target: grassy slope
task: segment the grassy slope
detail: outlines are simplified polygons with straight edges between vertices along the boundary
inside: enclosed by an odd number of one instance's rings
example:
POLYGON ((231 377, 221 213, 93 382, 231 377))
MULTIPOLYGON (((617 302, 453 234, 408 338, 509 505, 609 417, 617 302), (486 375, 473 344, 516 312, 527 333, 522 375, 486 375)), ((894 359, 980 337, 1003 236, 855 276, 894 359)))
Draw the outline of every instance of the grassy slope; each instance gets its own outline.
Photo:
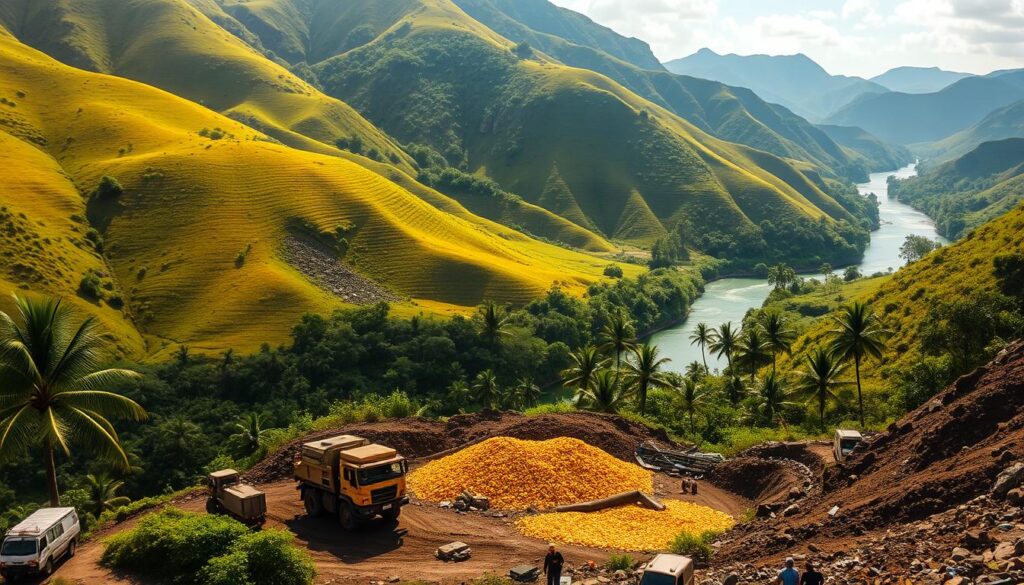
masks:
MULTIPOLYGON (((112 272, 138 327, 152 341, 146 352, 160 352, 162 343, 187 343, 204 350, 232 347, 249 351, 265 341, 281 342, 303 311, 327 311, 341 302, 316 287, 279 258, 278 250, 291 218, 306 219, 325 231, 347 221, 355 226, 345 261, 366 275, 435 309, 443 305, 471 305, 485 298, 522 302, 540 295, 556 281, 579 293, 599 276, 607 261, 542 243, 463 212, 462 217, 444 213, 386 179, 348 161, 268 143, 254 130, 195 104, 141 84, 69 68, 9 38, 0 38, 0 96, 13 96, 16 106, 1 109, 4 131, 21 139, 11 150, 14 173, 5 173, 4 205, 17 210, 19 193, 42 190, 18 178, 42 176, 60 205, 33 205, 24 212, 29 220, 52 226, 46 236, 71 240, 70 214, 81 213, 84 200, 71 189, 90 190, 104 174, 118 177, 126 191, 116 204, 89 210, 104 233, 112 272), (202 127, 221 127, 233 137, 215 141, 196 135, 202 127), (235 256, 251 244, 251 250, 242 268, 235 268, 235 256), (131 144, 131 150, 121 156, 119 149, 131 144)), ((39 290, 67 295, 85 270, 99 265, 99 258, 73 250, 61 242, 68 277, 29 285, 39 290)), ((115 326, 126 347, 136 347, 138 336, 115 326)), ((101 307, 92 309, 116 325, 118 316, 101 307)))
POLYGON ((321 93, 281 66, 271 62, 182 0, 13 0, 0 10, 0 18, 21 40, 66 63, 84 69, 126 77, 159 87, 245 122, 288 145, 320 153, 342 155, 333 143, 338 137, 360 136, 368 150, 375 147, 385 157, 395 154, 398 167, 412 173, 411 160, 393 142, 349 106, 321 93))
POLYGON ((984 142, 999 140, 1016 137, 1024 137, 1024 99, 992 112, 975 125, 969 128, 940 141, 927 144, 913 145, 914 150, 924 157, 933 158, 941 161, 950 160, 966 154, 984 142))
MULTIPOLYGON (((667 73, 662 67, 643 67, 614 55, 617 44, 610 42, 577 43, 578 28, 566 31, 550 23, 544 32, 536 30, 532 14, 543 9, 570 12, 553 6, 546 0, 532 0, 527 7, 508 0, 455 0, 467 13, 512 41, 528 43, 569 66, 589 69, 610 77, 635 93, 673 112, 720 138, 764 150, 785 158, 813 162, 823 175, 842 175, 860 178, 862 169, 877 170, 860 156, 842 149, 828 136, 805 120, 781 106, 766 103, 750 90, 703 79, 667 73)), ((591 23, 589 29, 597 37, 604 27, 591 23)))
MULTIPOLYGON (((372 41, 316 66, 325 88, 361 109, 368 117, 403 141, 429 143, 456 159, 464 156, 469 168, 495 178, 504 188, 537 203, 554 177, 566 188, 558 199, 582 210, 587 220, 608 235, 645 243, 665 232, 663 228, 684 216, 713 220, 701 228, 734 231, 764 218, 766 209, 778 216, 820 217, 823 213, 808 200, 818 200, 838 217, 850 217, 807 179, 790 174, 792 185, 762 168, 749 149, 717 141, 690 124, 595 73, 565 67, 544 58, 518 60, 510 53, 513 44, 442 0, 392 1, 373 3, 314 3, 306 26, 343 22, 349 29, 309 30, 310 38, 350 35, 358 27, 378 34, 372 41), (644 121, 639 112, 647 110, 651 121, 644 121)), ((266 0, 246 9, 253 15, 274 13, 268 7, 292 5, 286 0, 266 0)), ((789 166, 779 159, 772 164, 789 166)))
MULTIPOLYGON (((415 176, 414 163, 400 147, 344 102, 326 96, 227 31, 260 47, 259 39, 212 0, 176 0, 44 0, 19 6, 17 2, 0 8, 0 22, 8 22, 24 41, 65 62, 79 67, 136 79, 220 111, 292 147, 348 158, 378 173, 395 178, 417 194, 449 211, 442 200, 395 171, 415 176), (334 148, 336 138, 360 137, 364 154, 377 149, 380 162, 334 148)), ((607 252, 614 250, 608 242, 571 222, 523 202, 514 202, 492 218, 526 226, 532 233, 590 251, 607 252)))
MULTIPOLYGON (((888 328, 893 332, 882 361, 868 361, 862 370, 868 386, 877 389, 884 387, 883 371, 909 367, 921 357, 919 333, 930 308, 940 301, 950 302, 976 291, 997 290, 992 270, 992 260, 996 255, 1024 251, 1024 208, 1019 206, 1006 214, 980 227, 963 239, 903 268, 893 275, 860 281, 844 286, 839 300, 828 300, 800 297, 784 302, 791 306, 821 304, 831 309, 856 299, 868 303, 884 317, 888 328)), ((815 322, 794 344, 794 355, 800 356, 807 350, 824 339, 826 331, 833 326, 827 318, 815 322)))

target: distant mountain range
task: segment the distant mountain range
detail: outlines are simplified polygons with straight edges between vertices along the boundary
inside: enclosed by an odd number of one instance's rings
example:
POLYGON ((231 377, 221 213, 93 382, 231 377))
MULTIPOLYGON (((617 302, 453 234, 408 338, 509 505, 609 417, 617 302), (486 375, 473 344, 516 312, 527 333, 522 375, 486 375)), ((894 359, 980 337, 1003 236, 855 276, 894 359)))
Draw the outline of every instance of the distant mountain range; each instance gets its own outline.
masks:
POLYGON ((861 127, 884 140, 900 144, 909 144, 942 140, 981 121, 988 113, 1024 98, 1024 69, 984 76, 967 77, 937 92, 924 94, 913 94, 893 92, 873 95, 862 95, 827 118, 827 123, 861 127))
POLYGON ((666 69, 675 73, 719 81, 727 84, 751 89, 766 101, 779 104, 812 121, 822 121, 830 114, 863 94, 875 94, 888 92, 888 87, 857 77, 831 75, 817 63, 803 54, 784 56, 757 55, 743 56, 734 54, 722 55, 705 48, 690 56, 665 63, 666 69))
POLYGON ((956 158, 968 153, 984 142, 1001 140, 1016 137, 1024 137, 1024 99, 991 112, 979 122, 973 126, 937 142, 913 146, 914 150, 923 157, 932 158, 942 161, 956 158))
POLYGON ((931 93, 939 91, 960 80, 974 75, 967 73, 947 71, 936 67, 915 67, 905 66, 891 69, 883 74, 871 78, 870 81, 883 86, 892 91, 906 93, 931 93))

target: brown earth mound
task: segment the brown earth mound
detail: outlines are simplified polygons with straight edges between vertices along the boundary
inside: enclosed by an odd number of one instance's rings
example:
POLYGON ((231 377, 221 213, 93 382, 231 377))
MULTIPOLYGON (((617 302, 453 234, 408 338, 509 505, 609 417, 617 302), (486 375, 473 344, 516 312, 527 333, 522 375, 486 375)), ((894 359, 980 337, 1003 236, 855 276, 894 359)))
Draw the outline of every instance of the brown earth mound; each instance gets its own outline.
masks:
POLYGON ((809 487, 809 479, 798 464, 789 460, 748 457, 738 457, 729 460, 717 467, 709 479, 718 487, 739 495, 760 504, 772 504, 793 499, 795 494, 803 495, 809 487))
POLYGON ((501 436, 532 440, 545 440, 560 437, 576 438, 601 449, 622 460, 634 462, 634 451, 639 442, 648 441, 665 448, 682 448, 662 430, 655 430, 618 416, 593 413, 572 413, 525 416, 520 413, 488 411, 474 414, 453 416, 446 422, 408 419, 370 423, 361 423, 320 431, 293 441, 251 469, 245 476, 248 481, 264 483, 292 476, 292 464, 303 443, 343 434, 353 434, 393 447, 410 459, 431 458, 492 437, 501 436))
MULTIPOLYGON (((869 440, 843 465, 826 468, 821 489, 816 489, 790 515, 752 523, 734 530, 722 547, 719 562, 751 561, 777 557, 793 550, 798 544, 813 542, 810 551, 832 548, 842 555, 842 548, 853 542, 874 542, 871 535, 886 534, 879 543, 903 530, 917 530, 918 537, 906 539, 909 548, 924 546, 920 534, 937 541, 926 543, 937 548, 947 546, 943 533, 955 539, 971 526, 929 533, 931 524, 970 501, 972 507, 987 500, 999 473, 1024 460, 1024 343, 1017 342, 1000 354, 993 362, 961 378, 924 405, 869 440), (828 511, 838 505, 838 512, 830 518, 828 511)), ((891 564, 923 557, 900 558, 893 547, 878 546, 891 564)))

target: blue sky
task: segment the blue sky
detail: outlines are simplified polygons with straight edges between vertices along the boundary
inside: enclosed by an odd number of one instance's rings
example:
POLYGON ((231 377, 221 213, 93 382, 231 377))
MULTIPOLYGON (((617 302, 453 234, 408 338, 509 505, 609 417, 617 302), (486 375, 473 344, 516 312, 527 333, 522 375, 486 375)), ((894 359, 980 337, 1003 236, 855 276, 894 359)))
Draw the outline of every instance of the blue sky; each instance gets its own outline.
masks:
POLYGON ((936 66, 951 70, 982 73, 997 69, 1024 67, 1024 0, 823 0, 815 1, 777 0, 551 0, 556 4, 579 11, 623 34, 646 40, 662 61, 685 56, 705 46, 721 53, 807 54, 832 73, 871 77, 899 65, 936 66))

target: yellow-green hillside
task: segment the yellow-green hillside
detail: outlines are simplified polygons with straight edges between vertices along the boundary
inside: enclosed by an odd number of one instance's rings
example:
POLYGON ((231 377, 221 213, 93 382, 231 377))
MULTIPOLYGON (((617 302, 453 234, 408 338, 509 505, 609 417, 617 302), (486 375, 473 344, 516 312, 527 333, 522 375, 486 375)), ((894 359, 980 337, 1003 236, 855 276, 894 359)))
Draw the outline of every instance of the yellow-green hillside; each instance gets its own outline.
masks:
POLYGON ((218 3, 274 53, 310 63, 326 92, 352 105, 380 127, 403 142, 432 147, 452 165, 496 180, 504 189, 610 237, 640 244, 649 243, 683 221, 689 226, 692 245, 709 251, 735 255, 738 249, 772 250, 778 242, 764 241, 763 220, 800 228, 775 230, 775 234, 812 234, 802 247, 809 257, 856 258, 856 242, 841 242, 834 221, 857 222, 855 217, 785 159, 715 139, 676 115, 595 72, 568 67, 528 48, 516 53, 516 45, 470 17, 449 0, 382 0, 375 2, 268 0, 249 2, 222 0, 218 3))
MULTIPOLYGON (((930 321, 930 310, 968 299, 974 295, 998 291, 992 262, 996 256, 1024 252, 1024 208, 1019 206, 1008 213, 978 228, 959 241, 908 265, 892 275, 857 282, 843 287, 838 293, 827 295, 832 299, 799 298, 781 303, 779 307, 802 305, 808 308, 812 305, 835 306, 855 301, 867 302, 884 320, 886 326, 892 333, 887 342, 883 360, 868 360, 862 370, 868 387, 880 390, 887 387, 884 377, 890 372, 906 371, 923 357, 922 336, 930 321)), ((793 345, 794 355, 799 356, 816 344, 823 343, 827 333, 834 325, 828 316, 815 322, 793 345)))
MULTIPOLYGON (((342 300, 316 285, 281 257, 287 237, 332 234, 342 225, 348 245, 342 250, 345 264, 399 296, 425 300, 428 306, 472 305, 486 298, 523 302, 540 295, 557 282, 578 293, 599 277, 608 261, 539 242, 464 211, 448 214, 385 178, 344 159, 307 152, 272 143, 259 132, 191 102, 135 82, 71 68, 9 38, 0 38, 0 94, 14 104, 0 106, 0 126, 12 147, 0 195, 5 206, 48 228, 39 237, 63 238, 52 254, 64 255, 60 278, 41 269, 46 282, 5 275, 5 290, 24 283, 37 292, 68 294, 90 268, 104 270, 101 258, 74 245, 82 211, 102 233, 112 287, 124 298, 125 312, 148 341, 147 353, 160 352, 164 344, 188 343, 197 349, 252 349, 262 342, 281 342, 302 313, 342 306, 342 300), (125 189, 115 199, 77 198, 73 189, 90 194, 103 176, 116 177, 125 189), (43 189, 25 179, 39 176, 62 205, 24 205, 25 194, 43 189), (224 135, 219 140, 199 135, 204 128, 224 135)), ((105 302, 91 308, 113 322, 122 319, 108 308, 110 293, 105 302)), ((38 268, 45 267, 49 257, 32 258, 38 268)), ((121 334, 127 348, 137 336, 121 334)), ((627 274, 640 269, 626 266, 627 274)))
MULTIPOLYGON (((44 0, 0 5, 0 22, 8 23, 23 41, 71 65, 139 80, 212 108, 290 146, 314 152, 345 157, 394 180, 448 212, 447 200, 415 183, 415 163, 398 145, 345 103, 325 95, 259 51, 259 39, 212 0, 160 0, 44 0), (335 147, 340 138, 346 150, 335 147)), ((548 211, 519 200, 511 200, 487 216, 508 225, 520 225, 537 235, 589 251, 610 252, 613 248, 605 239, 548 211)), ((487 204, 477 211, 492 211, 487 204)), ((287 15, 277 15, 287 22, 287 15)))

